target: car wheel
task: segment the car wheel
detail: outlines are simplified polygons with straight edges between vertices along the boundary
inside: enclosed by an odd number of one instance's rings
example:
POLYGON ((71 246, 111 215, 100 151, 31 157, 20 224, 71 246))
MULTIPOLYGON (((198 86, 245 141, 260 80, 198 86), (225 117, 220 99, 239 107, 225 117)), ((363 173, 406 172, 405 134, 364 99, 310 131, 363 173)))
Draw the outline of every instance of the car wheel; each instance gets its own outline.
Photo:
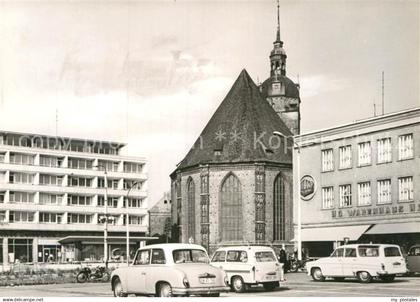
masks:
POLYGON ((263 283, 263 286, 266 291, 271 291, 275 289, 275 288, 279 286, 279 283, 277 282, 266 282, 268 283, 263 283))
POLYGON ((325 279, 325 275, 324 277, 320 268, 313 268, 311 274, 312 277, 314 281, 324 281, 325 279))
POLYGON ((345 277, 334 277, 333 279, 336 281, 340 281, 340 282, 345 280, 345 277))
POLYGON ((86 273, 82 272, 81 272, 77 274, 76 279, 77 283, 84 283, 86 282, 88 277, 86 273))
POLYGON ((358 280, 362 283, 370 283, 372 279, 372 277, 369 273, 365 271, 362 271, 357 273, 358 280))
POLYGON ((158 297, 171 297, 173 296, 172 291, 172 287, 167 283, 162 283, 159 285, 158 292, 158 297))
POLYGON ((127 293, 126 295, 123 291, 122 284, 119 278, 117 278, 113 280, 113 289, 114 297, 127 297, 127 293))
POLYGON ((395 275, 385 275, 380 277, 381 281, 386 282, 390 282, 394 281, 395 277, 395 275))
POLYGON ((238 276, 234 276, 232 279, 232 288, 235 292, 239 293, 243 293, 245 291, 245 287, 246 287, 244 282, 242 278, 243 277, 238 276))

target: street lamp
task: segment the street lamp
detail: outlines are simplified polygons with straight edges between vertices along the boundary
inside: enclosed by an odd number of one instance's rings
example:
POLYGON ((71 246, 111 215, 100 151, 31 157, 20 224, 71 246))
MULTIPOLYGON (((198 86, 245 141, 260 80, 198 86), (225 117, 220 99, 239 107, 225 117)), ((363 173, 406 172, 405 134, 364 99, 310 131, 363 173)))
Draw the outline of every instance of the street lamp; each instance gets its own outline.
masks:
POLYGON ((131 183, 131 185, 130 185, 126 195, 126 256, 127 266, 129 266, 129 259, 130 261, 129 252, 129 194, 132 189, 140 183, 140 181, 138 181, 131 183))
POLYGON ((278 131, 273 131, 273 135, 275 135, 280 137, 284 137, 285 139, 290 138, 292 138, 294 145, 297 149, 298 151, 296 160, 297 178, 297 191, 298 196, 297 205, 297 231, 298 253, 298 260, 301 261, 302 259, 302 248, 301 231, 302 227, 301 226, 301 192, 300 171, 300 148, 299 144, 297 144, 293 137, 289 137, 285 135, 278 131))
POLYGON ((104 170, 104 186, 105 190, 104 201, 104 217, 105 215, 104 222, 104 259, 106 270, 108 267, 108 190, 107 171, 106 166, 97 164, 99 165, 97 165, 93 167, 99 168, 103 168, 104 170))

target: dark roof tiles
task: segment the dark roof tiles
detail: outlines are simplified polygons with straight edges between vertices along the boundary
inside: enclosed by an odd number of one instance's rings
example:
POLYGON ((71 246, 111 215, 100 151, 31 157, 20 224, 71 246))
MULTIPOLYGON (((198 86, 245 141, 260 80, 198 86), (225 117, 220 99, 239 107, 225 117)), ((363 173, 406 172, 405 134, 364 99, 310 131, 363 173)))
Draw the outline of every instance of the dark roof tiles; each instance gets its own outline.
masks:
MULTIPOLYGON (((291 150, 284 148, 284 141, 272 135, 273 131, 279 131, 286 136, 293 136, 290 131, 266 100, 262 98, 258 88, 246 71, 242 71, 225 98, 211 118, 194 145, 176 169, 182 169, 202 164, 227 163, 254 162, 271 162, 291 164, 292 160, 291 150)), ((292 146, 291 140, 287 143, 292 146)))

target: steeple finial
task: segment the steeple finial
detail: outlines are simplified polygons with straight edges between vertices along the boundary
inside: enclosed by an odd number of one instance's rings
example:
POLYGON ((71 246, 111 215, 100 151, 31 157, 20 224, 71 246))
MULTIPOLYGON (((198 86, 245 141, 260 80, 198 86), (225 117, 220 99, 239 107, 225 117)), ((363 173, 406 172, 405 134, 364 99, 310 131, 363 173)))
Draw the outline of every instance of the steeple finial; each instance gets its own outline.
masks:
POLYGON ((277 0, 277 31, 276 42, 280 42, 281 41, 280 38, 280 7, 279 0, 277 0))

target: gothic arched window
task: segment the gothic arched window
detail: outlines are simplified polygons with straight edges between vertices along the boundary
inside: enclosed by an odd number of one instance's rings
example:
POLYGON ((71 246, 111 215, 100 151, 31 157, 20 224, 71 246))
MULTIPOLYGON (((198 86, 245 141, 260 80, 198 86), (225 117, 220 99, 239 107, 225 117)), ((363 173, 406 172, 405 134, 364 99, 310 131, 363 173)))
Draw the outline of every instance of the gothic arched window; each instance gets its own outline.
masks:
POLYGON ((191 177, 188 179, 187 186, 187 194, 188 214, 188 238, 192 237, 195 241, 195 185, 193 180, 191 177))
POLYGON ((276 178, 274 182, 273 209, 273 239, 276 241, 285 240, 285 229, 286 225, 285 220, 286 216, 285 215, 285 181, 282 175, 280 173, 276 178))
POLYGON ((220 194, 221 202, 221 212, 220 216, 221 220, 220 229, 221 241, 241 241, 243 238, 243 219, 242 202, 241 185, 238 178, 233 174, 229 174, 222 183, 221 188, 221 196, 220 194))

